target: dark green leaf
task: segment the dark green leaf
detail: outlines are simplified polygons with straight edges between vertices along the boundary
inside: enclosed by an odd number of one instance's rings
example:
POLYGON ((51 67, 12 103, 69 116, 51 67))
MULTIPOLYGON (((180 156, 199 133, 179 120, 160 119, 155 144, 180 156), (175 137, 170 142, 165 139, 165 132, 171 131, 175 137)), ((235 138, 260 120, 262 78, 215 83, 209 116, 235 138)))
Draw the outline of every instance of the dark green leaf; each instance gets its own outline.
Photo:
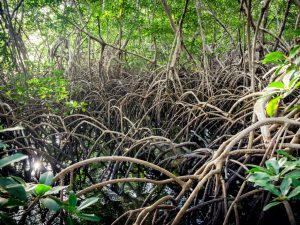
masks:
POLYGON ((66 225, 74 225, 73 220, 71 217, 67 217, 66 220, 66 225))
POLYGON ((9 177, 0 177, 0 188, 4 190, 9 193, 10 197, 11 197, 25 201, 27 198, 27 196, 23 185, 17 182, 11 178, 9 177))
POLYGON ((261 172, 265 171, 259 168, 253 168, 245 172, 248 173, 253 173, 257 172, 261 172))
POLYGON ((9 176, 16 181, 21 184, 26 185, 26 183, 22 178, 15 176, 9 176))
POLYGON ((19 199, 26 202, 27 198, 26 192, 23 185, 21 184, 15 183, 17 184, 12 184, 5 187, 4 189, 8 192, 15 198, 19 199))
POLYGON ((296 188, 296 187, 300 186, 300 181, 296 179, 292 179, 292 186, 296 188))
POLYGON ((16 154, 6 157, 0 160, 0 169, 12 163, 13 163, 23 160, 27 158, 27 156, 20 153, 16 153, 16 154))
POLYGON ((277 152, 276 150, 277 154, 287 157, 288 159, 295 160, 298 158, 294 157, 285 151, 283 150, 277 150, 277 152))
POLYGON ((0 177, 0 187, 5 187, 12 184, 18 184, 16 181, 9 177, 0 177))
POLYGON ((77 198, 75 193, 73 192, 71 192, 69 196, 69 204, 71 207, 75 207, 77 204, 77 198))
POLYGON ((264 185, 263 188, 268 191, 272 193, 277 196, 280 196, 281 195, 280 191, 272 184, 268 183, 264 185))

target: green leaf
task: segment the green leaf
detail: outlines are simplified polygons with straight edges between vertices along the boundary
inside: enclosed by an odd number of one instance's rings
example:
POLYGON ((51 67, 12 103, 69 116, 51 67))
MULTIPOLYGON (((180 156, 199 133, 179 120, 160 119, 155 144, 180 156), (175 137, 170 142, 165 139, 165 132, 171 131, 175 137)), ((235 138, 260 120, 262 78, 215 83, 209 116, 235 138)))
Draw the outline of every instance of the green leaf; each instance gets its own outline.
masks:
POLYGON ((268 104, 267 105, 266 111, 268 116, 271 117, 277 112, 278 107, 280 100, 282 97, 283 96, 278 96, 270 100, 268 104))
POLYGON ((76 207, 77 203, 77 197, 75 193, 73 192, 71 192, 69 196, 69 206, 74 207, 76 207))
POLYGON ((265 211, 277 205, 281 204, 281 202, 277 201, 276 202, 272 202, 266 205, 263 209, 263 211, 265 211))
POLYGON ((278 62, 283 62, 281 61, 285 60, 286 56, 283 53, 279 52, 273 52, 268 54, 267 54, 263 61, 262 60, 262 64, 270 63, 277 64, 281 64, 278 62))
POLYGON ((300 105, 298 105, 291 107, 289 110, 289 111, 298 110, 300 109, 300 105))
POLYGON ((280 168, 277 160, 275 159, 277 158, 272 157, 274 158, 271 158, 265 162, 266 166, 269 170, 271 170, 276 174, 280 173, 279 172, 279 168, 280 168))
POLYGON ((49 195, 56 194, 60 191, 68 187, 69 186, 56 186, 52 188, 52 189, 48 191, 43 195, 49 195))
POLYGON ((282 175, 283 175, 290 171, 295 169, 297 166, 297 162, 295 161, 289 162, 291 161, 287 161, 285 167, 280 173, 282 175))
POLYGON ((267 169, 263 167, 255 165, 256 164, 246 164, 246 166, 250 167, 254 167, 254 168, 248 171, 247 172, 247 173, 256 172, 264 172, 270 174, 271 171, 270 171, 267 169))
POLYGON ((300 194, 300 186, 296 187, 295 189, 290 192, 290 193, 287 197, 290 199, 294 197, 299 194, 300 194))
POLYGON ((300 181, 296 179, 292 179, 292 186, 296 188, 296 187, 300 186, 300 181))
POLYGON ((274 82, 270 83, 267 87, 268 88, 276 88, 281 89, 285 88, 285 86, 283 82, 274 82))
POLYGON ((23 201, 25 201, 27 200, 27 196, 23 185, 16 182, 16 181, 9 177, 0 177, 0 188, 5 190, 5 191, 9 193, 9 195, 17 199, 19 199, 23 201))
POLYGON ((294 157, 285 151, 283 150, 277 150, 277 152, 276 150, 277 154, 287 157, 288 159, 295 160, 298 158, 294 157))
POLYGON ((66 225, 73 225, 74 223, 73 224, 73 219, 72 218, 68 216, 66 219, 66 225))
POLYGON ((49 185, 49 186, 53 184, 54 179, 52 178, 54 177, 52 172, 47 172, 43 173, 40 177, 39 182, 41 184, 49 185))
POLYGON ((275 185, 268 183, 264 185, 263 188, 268 191, 272 193, 277 196, 280 196, 281 194, 279 190, 275 187, 275 185))
POLYGON ((285 175, 285 177, 293 179, 299 179, 300 177, 300 172, 298 169, 297 171, 293 171, 285 175))
POLYGON ((286 91, 284 94, 284 96, 288 96, 289 95, 291 90, 292 90, 291 87, 294 86, 297 80, 298 79, 293 79, 294 75, 296 71, 296 69, 292 69, 290 66, 287 70, 290 72, 285 72, 287 73, 283 76, 282 81, 284 83, 285 87, 288 87, 289 89, 289 91, 286 91))
POLYGON ((280 190, 282 195, 285 196, 286 196, 289 191, 291 187, 292 179, 287 177, 285 177, 282 182, 280 186, 280 190))
POLYGON ((52 211, 57 212, 60 208, 59 204, 54 200, 50 198, 44 198, 46 199, 41 199, 40 201, 44 207, 45 207, 52 211))
POLYGON ((275 72, 275 76, 276 78, 282 69, 284 65, 282 65, 278 67, 275 72))
MULTIPOLYGON (((294 88, 294 90, 298 88, 299 86, 300 88, 300 81, 296 82, 298 83, 295 83, 293 90, 294 88)), ((297 81, 299 78, 300 77, 297 77, 297 81)))
POLYGON ((245 172, 248 173, 252 173, 259 172, 263 172, 265 171, 259 168, 253 168, 245 172))
POLYGON ((295 75, 298 75, 296 72, 292 75, 293 77, 289 82, 288 86, 289 90, 293 90, 297 89, 300 85, 299 78, 300 77, 295 75))
POLYGON ((250 175, 248 179, 248 181, 256 183, 259 181, 270 181, 271 179, 269 174, 262 172, 255 172, 255 173, 250 175))
POLYGON ((25 159, 28 157, 25 155, 20 153, 16 153, 16 154, 6 157, 0 160, 0 169, 12 163, 14 163, 25 159))
POLYGON ((99 199, 98 197, 90 197, 92 198, 88 198, 81 203, 77 209, 80 211, 81 210, 88 207, 89 206, 96 203, 99 199))
POLYGON ((290 51, 289 56, 290 59, 294 58, 294 57, 300 50, 300 45, 298 45, 294 46, 290 51))
POLYGON ((48 185, 42 184, 37 184, 35 187, 35 191, 37 194, 37 195, 41 196, 43 195, 48 191, 52 189, 52 187, 48 185))
POLYGON ((3 188, 9 185, 14 184, 18 184, 16 181, 9 177, 0 177, 0 187, 4 187, 3 188))
POLYGON ((11 194, 13 196, 18 199, 23 200, 21 201, 26 201, 27 199, 26 191, 25 190, 23 185, 21 184, 15 183, 17 184, 12 184, 5 187, 5 190, 11 194))
POLYGON ((279 159, 278 162, 280 168, 284 166, 286 163, 288 159, 286 158, 288 157, 283 157, 279 159))
POLYGON ((24 185, 25 187, 26 183, 22 178, 15 176, 11 176, 9 177, 13 179, 19 183, 24 185))
POLYGON ((100 218, 94 214, 88 214, 80 213, 75 214, 81 219, 94 222, 99 222, 100 220, 100 218))

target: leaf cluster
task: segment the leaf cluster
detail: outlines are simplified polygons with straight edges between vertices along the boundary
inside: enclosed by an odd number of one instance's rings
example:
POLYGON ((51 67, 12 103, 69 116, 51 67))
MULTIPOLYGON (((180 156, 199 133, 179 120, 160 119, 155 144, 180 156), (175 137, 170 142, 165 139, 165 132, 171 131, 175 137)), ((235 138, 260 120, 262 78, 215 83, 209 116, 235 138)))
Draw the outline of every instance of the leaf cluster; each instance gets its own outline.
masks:
MULTIPOLYGON (((266 112, 269 117, 271 117, 275 115, 278 109, 281 100, 288 96, 295 90, 300 86, 300 56, 297 57, 300 50, 300 45, 298 45, 291 49, 291 50, 288 56, 287 56, 280 52, 273 52, 267 55, 263 61, 262 64, 270 63, 278 65, 275 73, 275 77, 282 73, 280 81, 275 81, 269 84, 266 89, 268 91, 268 95, 272 95, 273 97, 268 103, 266 107, 266 112)), ((299 106, 294 106, 297 107, 299 106)))
MULTIPOLYGON (((96 203, 100 199, 96 197, 87 198, 78 205, 78 200, 76 195, 74 192, 70 192, 69 196, 67 201, 62 201, 54 196, 68 187, 69 186, 53 186, 54 182, 54 177, 52 172, 46 172, 40 175, 39 184, 29 184, 19 177, 15 176, 8 176, 6 177, 0 176, 0 221, 6 221, 5 224, 17 224, 9 213, 9 209, 16 208, 20 206, 33 205, 39 202, 41 206, 51 211, 56 212, 60 210, 64 210, 68 216, 65 218, 66 224, 74 224, 74 219, 85 220, 94 222, 98 222, 100 218, 94 214, 88 214, 81 211, 96 203)), ((0 170, 9 165, 23 160, 27 158, 26 154, 16 153, 0 159, 0 170)), ((8 146, 1 143, 0 148, 5 148, 8 146)))
POLYGON ((279 160, 274 157, 269 159, 265 162, 265 167, 261 167, 253 164, 246 165, 253 168, 248 171, 250 174, 248 181, 254 183, 254 186, 260 187, 276 196, 272 201, 272 202, 266 205, 263 210, 265 211, 274 206, 280 204, 284 201, 288 201, 292 199, 300 199, 300 160, 294 157, 281 149, 276 152, 282 157, 279 160))

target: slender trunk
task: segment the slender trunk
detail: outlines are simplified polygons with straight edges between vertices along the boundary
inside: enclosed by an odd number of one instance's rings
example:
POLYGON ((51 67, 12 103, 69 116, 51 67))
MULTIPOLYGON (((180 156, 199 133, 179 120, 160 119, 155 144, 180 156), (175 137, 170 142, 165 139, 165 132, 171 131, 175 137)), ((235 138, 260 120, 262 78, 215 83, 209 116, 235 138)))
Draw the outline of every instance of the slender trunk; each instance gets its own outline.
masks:
POLYGON ((205 72, 206 74, 209 71, 208 58, 207 59, 206 48, 206 44, 205 35, 203 30, 201 14, 201 2, 200 0, 196 0, 195 4, 196 8, 196 10, 198 21, 199 30, 201 38, 202 46, 203 64, 205 72))

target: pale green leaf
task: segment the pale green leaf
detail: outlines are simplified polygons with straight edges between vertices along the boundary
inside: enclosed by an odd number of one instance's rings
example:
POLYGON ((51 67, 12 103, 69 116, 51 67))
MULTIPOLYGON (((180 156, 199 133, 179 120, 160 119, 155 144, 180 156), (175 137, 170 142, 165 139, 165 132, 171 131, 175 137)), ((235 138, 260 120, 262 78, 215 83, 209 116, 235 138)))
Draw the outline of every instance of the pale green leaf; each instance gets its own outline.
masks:
POLYGON ((52 172, 46 172, 44 173, 40 176, 39 183, 42 184, 48 185, 52 185, 54 180, 53 177, 54 177, 52 172))
POLYGON ((272 202, 266 205, 263 209, 263 211, 265 211, 277 205, 281 204, 281 202, 277 201, 276 202, 272 202))
POLYGON ((93 197, 89 198, 85 200, 81 203, 77 209, 80 210, 81 210, 88 207, 89 206, 96 203, 99 199, 98 197, 93 197))
POLYGON ((268 116, 271 117, 277 112, 278 107, 280 100, 283 97, 279 96, 277 97, 276 97, 270 100, 268 104, 267 105, 266 111, 268 116))
POLYGON ((294 190, 293 189, 287 197, 289 198, 289 199, 294 197, 299 194, 300 194, 300 186, 296 187, 294 190))
POLYGON ((289 191, 291 187, 292 179, 287 177, 285 177, 282 182, 280 186, 280 190, 282 195, 285 196, 286 196, 289 191))
POLYGON ((54 200, 50 198, 43 198, 45 199, 41 199, 40 201, 44 207, 45 207, 52 211, 57 212, 60 208, 59 204, 54 200))

